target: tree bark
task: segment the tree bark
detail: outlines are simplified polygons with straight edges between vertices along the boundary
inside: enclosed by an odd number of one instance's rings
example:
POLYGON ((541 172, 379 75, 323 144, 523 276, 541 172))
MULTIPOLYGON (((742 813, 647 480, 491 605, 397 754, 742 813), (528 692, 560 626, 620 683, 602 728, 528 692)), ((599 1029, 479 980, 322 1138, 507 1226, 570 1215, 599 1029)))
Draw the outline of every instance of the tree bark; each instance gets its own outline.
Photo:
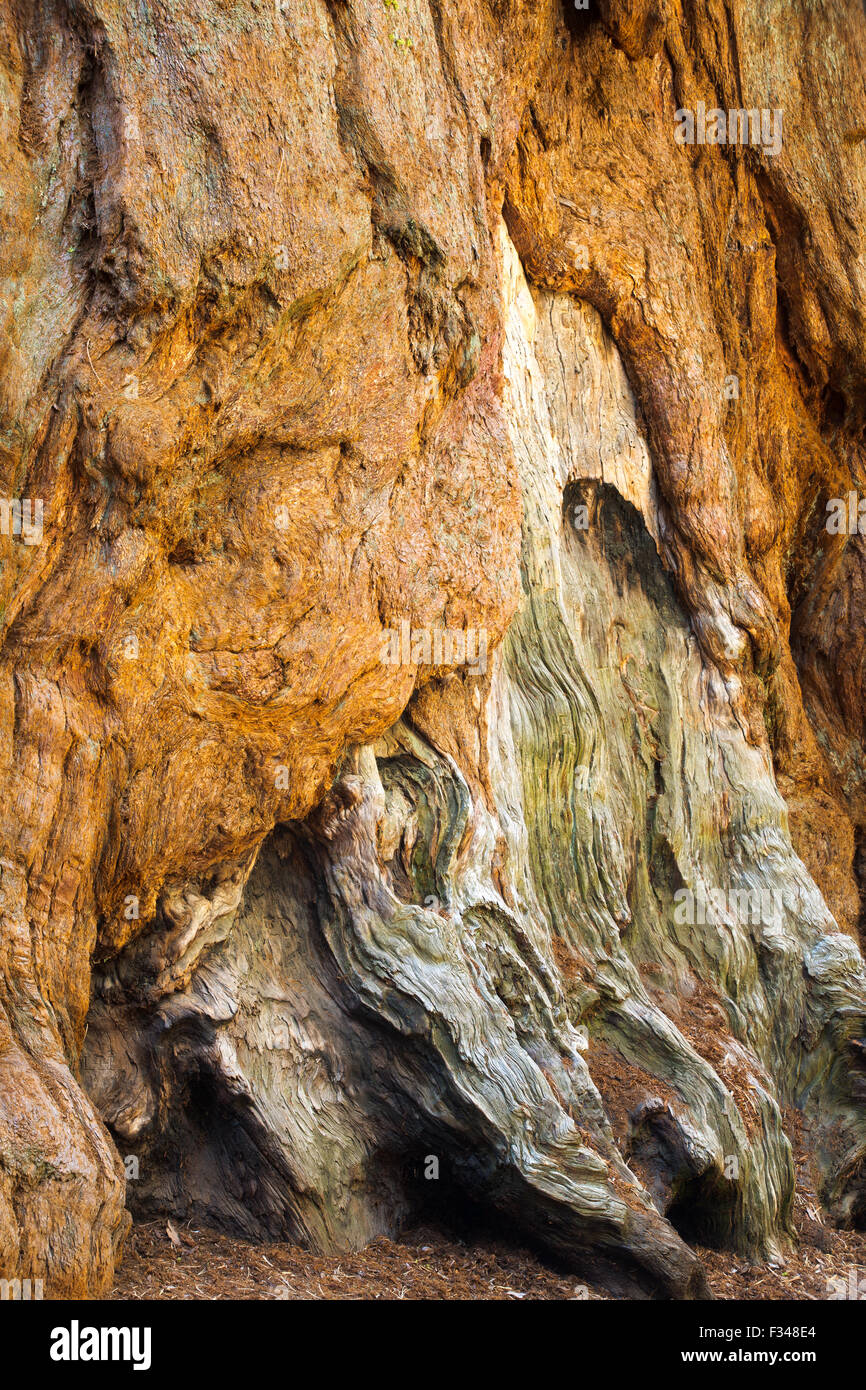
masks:
POLYGON ((864 859, 862 535, 824 524, 864 479, 866 14, 858 0, 606 0, 584 13, 558 0, 432 0, 395 6, 372 0, 121 5, 111 0, 0 0, 2 289, 0 440, 4 519, 0 933, 0 1274, 44 1278, 50 1298, 106 1292, 132 1212, 195 1216, 252 1238, 288 1238, 322 1251, 356 1249, 427 1210, 490 1215, 621 1297, 705 1297, 698 1244, 769 1258, 793 1241, 791 1110, 802 1112, 827 1214, 860 1225, 866 1211, 866 974, 858 942, 864 859), (758 141, 678 142, 679 112, 767 113, 758 141))

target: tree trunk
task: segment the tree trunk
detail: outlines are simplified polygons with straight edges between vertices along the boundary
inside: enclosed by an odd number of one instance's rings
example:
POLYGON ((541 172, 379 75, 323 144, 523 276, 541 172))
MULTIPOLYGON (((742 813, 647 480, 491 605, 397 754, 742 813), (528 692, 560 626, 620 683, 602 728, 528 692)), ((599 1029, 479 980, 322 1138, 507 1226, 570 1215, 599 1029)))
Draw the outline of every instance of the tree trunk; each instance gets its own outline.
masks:
POLYGON ((0 463, 4 475, 0 993, 0 1274, 44 1278, 48 1297, 99 1295, 110 1287, 131 1211, 202 1219, 255 1239, 289 1238, 323 1252, 356 1249, 429 1209, 499 1215, 513 1231, 622 1297, 703 1297, 699 1244, 767 1258, 792 1242, 793 1129, 804 1125, 825 1211, 843 1225, 866 1215, 866 975, 857 940, 865 860, 863 550, 856 505, 866 471, 865 12, 858 0, 602 0, 585 12, 559 0, 362 0, 124 5, 108 0, 0 0, 3 121, 0 463))

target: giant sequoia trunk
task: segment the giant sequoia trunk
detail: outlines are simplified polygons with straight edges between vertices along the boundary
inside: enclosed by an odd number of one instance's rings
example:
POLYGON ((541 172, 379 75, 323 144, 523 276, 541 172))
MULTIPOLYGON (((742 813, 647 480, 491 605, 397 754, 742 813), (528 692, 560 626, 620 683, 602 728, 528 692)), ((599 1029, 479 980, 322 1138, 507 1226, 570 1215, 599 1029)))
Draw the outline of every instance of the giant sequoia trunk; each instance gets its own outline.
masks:
POLYGON ((847 1225, 866 1216, 866 976, 857 938, 866 871, 864 548, 858 529, 826 527, 828 505, 866 486, 866 12, 858 0, 557 0, 0 0, 3 566, 0 1002, 0 1274, 43 1277, 50 1296, 100 1294, 110 1286, 131 1210, 200 1217, 239 1233, 343 1250, 396 1230, 436 1193, 506 1216, 510 1227, 618 1294, 689 1298, 706 1291, 696 1242, 765 1259, 793 1240, 791 1112, 802 1111, 827 1213, 847 1225), (681 113, 765 111, 754 141, 684 139, 681 113))

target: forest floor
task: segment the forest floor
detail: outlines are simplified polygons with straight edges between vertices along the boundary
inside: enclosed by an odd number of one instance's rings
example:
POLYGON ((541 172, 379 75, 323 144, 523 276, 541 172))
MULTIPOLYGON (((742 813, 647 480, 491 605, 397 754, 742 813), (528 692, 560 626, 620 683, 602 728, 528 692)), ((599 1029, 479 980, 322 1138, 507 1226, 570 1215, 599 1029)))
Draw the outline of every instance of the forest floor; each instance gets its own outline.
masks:
POLYGON ((379 1238, 358 1253, 322 1257, 288 1244, 252 1244, 205 1229, 161 1222, 134 1225, 111 1299, 475 1300, 603 1298, 603 1294, 580 1285, 575 1275, 564 1276, 549 1269, 527 1252, 485 1239, 465 1244, 433 1228, 417 1228, 398 1241, 379 1238))
MULTIPOLYGON (((111 1299, 202 1300, 240 1299, 245 1300, 553 1300, 604 1299, 610 1296, 546 1265, 531 1253, 485 1235, 463 1241, 434 1227, 420 1227, 405 1234, 399 1242, 380 1237, 359 1253, 337 1256, 318 1256, 288 1244, 253 1244, 201 1227, 162 1222, 137 1223, 131 1231, 111 1299)), ((866 1232, 839 1232, 812 1222, 815 1229, 801 1229, 799 1247, 778 1267, 750 1263, 727 1252, 698 1248, 715 1298, 752 1300, 827 1299, 833 1290, 832 1278, 842 1278, 855 1290, 860 1279, 866 1296, 866 1232)))
MULTIPOLYGON (((481 1229, 465 1237, 435 1224, 419 1225, 395 1240, 380 1237, 358 1253, 322 1257, 286 1243, 255 1244, 194 1224, 182 1224, 164 1220, 134 1223, 110 1299, 181 1300, 605 1300, 611 1296, 498 1235, 481 1229)), ((792 1144, 797 1179, 791 1219, 797 1238, 785 1256, 771 1263, 751 1261, 734 1253, 696 1246, 713 1297, 725 1300, 828 1300, 841 1282, 848 1298, 866 1297, 866 1231, 837 1230, 822 1216, 816 1192, 817 1178, 802 1118, 795 1110, 786 1112, 786 1129, 792 1144)))

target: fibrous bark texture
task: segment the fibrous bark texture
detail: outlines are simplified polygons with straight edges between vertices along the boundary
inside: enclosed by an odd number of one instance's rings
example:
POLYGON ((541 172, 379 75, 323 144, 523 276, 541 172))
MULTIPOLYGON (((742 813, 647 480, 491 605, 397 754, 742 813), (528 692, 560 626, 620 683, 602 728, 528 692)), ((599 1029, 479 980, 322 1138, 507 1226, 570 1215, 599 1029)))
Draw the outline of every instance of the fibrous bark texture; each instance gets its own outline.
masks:
POLYGON ((857 939, 866 873, 864 543, 857 527, 827 528, 827 505, 866 489, 866 12, 850 0, 512 0, 0 0, 0 468, 3 492, 0 852, 0 1273, 45 1278, 47 1295, 97 1295, 109 1286, 132 1209, 202 1217, 252 1237, 287 1237, 323 1250, 357 1248, 433 1201, 489 1214, 624 1296, 701 1297, 700 1242, 766 1258, 793 1239, 790 1110, 802 1111, 827 1214, 843 1224, 866 1218, 866 975, 857 939), (707 140, 706 111, 731 115, 725 139, 707 140), (698 137, 681 140, 683 111, 696 114, 698 137))

